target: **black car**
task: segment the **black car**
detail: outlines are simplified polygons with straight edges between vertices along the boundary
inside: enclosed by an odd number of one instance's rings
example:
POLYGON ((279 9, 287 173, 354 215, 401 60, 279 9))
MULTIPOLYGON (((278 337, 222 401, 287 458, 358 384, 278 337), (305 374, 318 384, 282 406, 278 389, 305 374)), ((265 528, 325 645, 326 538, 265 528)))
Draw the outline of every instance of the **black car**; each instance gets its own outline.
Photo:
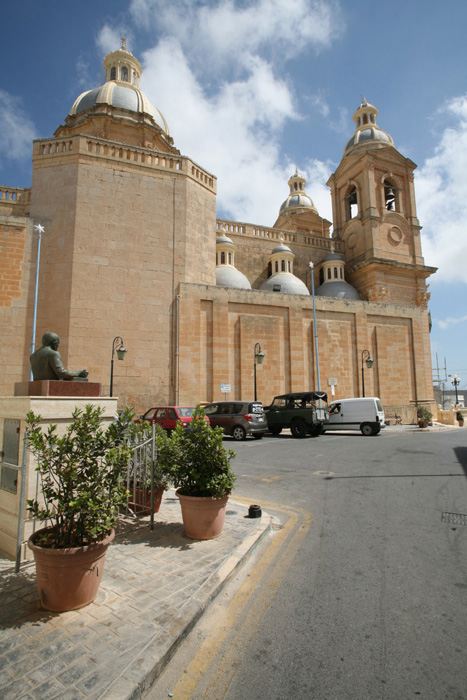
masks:
POLYGON ((236 440, 245 440, 247 435, 251 435, 256 439, 261 439, 267 430, 267 421, 263 409, 262 403, 258 402, 230 401, 220 401, 207 405, 204 409, 205 415, 209 417, 210 423, 212 427, 220 426, 226 435, 230 435, 236 440))

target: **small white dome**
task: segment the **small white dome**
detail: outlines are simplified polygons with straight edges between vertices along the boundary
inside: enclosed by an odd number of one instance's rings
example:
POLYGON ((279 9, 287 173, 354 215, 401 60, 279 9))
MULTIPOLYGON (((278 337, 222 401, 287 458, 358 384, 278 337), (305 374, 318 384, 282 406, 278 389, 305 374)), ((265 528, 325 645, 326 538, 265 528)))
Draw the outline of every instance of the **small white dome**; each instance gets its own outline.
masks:
POLYGON ((280 272, 273 275, 263 282, 260 287, 260 290, 265 291, 278 292, 288 294, 304 295, 309 296, 310 292, 304 283, 298 278, 292 274, 287 272, 280 272))
POLYGON ((251 290, 251 286, 246 276, 233 266, 229 265, 220 265, 216 267, 216 286, 240 289, 247 289, 251 290))

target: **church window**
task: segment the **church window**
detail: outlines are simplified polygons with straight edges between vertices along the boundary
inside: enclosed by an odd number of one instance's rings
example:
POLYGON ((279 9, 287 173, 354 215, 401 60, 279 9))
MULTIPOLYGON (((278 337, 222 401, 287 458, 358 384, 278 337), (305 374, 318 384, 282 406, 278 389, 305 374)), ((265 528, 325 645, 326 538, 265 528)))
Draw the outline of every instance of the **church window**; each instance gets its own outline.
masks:
POLYGON ((328 280, 331 279, 332 275, 331 270, 331 268, 328 268, 327 272, 327 276, 328 280))
POLYGON ((110 80, 116 80, 116 68, 114 65, 111 69, 110 74, 110 80))
POLYGON ((352 186, 349 190, 346 196, 346 216, 347 220, 354 218, 358 215, 358 203, 357 190, 355 186, 352 186))
POLYGON ((232 263, 232 254, 230 251, 228 254, 228 264, 231 265, 232 263))
POLYGON ((336 266, 334 269, 334 278, 337 279, 338 277, 338 269, 336 266))
POLYGON ((225 257, 225 253, 223 250, 221 253, 221 264, 225 264, 226 260, 225 257))
POLYGON ((288 271, 290 274, 291 270, 291 261, 288 261, 288 271))
POLYGON ((321 267, 319 274, 319 283, 320 285, 324 283, 324 271, 321 267))
POLYGON ((384 184, 384 200, 385 208, 389 211, 399 211, 398 190, 389 179, 386 179, 383 184, 384 184))
POLYGON ((121 80, 127 82, 129 81, 128 76, 128 69, 126 66, 122 66, 121 71, 121 80))
POLYGON ((283 259, 281 262, 281 271, 284 272, 286 271, 285 262, 283 259))
POLYGON ((340 279, 343 279, 343 270, 344 269, 340 268, 340 279))
POLYGON ((275 265, 275 272, 277 273, 279 270, 278 260, 277 262, 276 260, 275 265))

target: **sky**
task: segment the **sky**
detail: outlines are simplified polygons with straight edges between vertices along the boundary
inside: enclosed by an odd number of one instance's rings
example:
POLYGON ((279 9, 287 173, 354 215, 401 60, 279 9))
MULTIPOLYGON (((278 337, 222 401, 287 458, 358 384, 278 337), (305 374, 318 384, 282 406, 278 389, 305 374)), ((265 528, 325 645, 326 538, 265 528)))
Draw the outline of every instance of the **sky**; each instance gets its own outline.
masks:
POLYGON ((356 128, 351 117, 364 97, 378 108, 377 125, 391 134, 398 152, 416 162, 415 187, 425 263, 439 269, 430 279, 431 343, 433 366, 451 389, 449 374, 460 376, 460 388, 467 388, 467 2, 462 0, 265 0, 67 0, 22 0, 2 4, 0 58, 0 186, 31 187, 32 139, 52 137, 80 93, 103 82, 103 56, 120 47, 122 35, 144 69, 140 87, 166 118, 176 147, 218 178, 217 216, 271 227, 289 191, 287 181, 297 168, 307 179, 307 190, 322 216, 332 221, 331 196, 325 182, 341 161, 344 146, 356 128))

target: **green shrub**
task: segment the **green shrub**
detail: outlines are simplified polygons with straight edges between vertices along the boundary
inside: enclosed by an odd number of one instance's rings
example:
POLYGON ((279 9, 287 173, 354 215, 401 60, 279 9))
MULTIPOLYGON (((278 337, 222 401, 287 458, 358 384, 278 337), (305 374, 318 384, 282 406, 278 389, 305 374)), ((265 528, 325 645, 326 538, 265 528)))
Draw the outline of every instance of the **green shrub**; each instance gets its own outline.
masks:
POLYGON ((170 438, 173 444, 171 456, 173 460, 169 470, 171 480, 174 486, 184 495, 220 498, 231 493, 236 479, 229 462, 236 456, 232 450, 227 450, 223 445, 223 432, 220 427, 212 428, 207 424, 203 410, 198 405, 193 416, 190 430, 185 430, 179 423, 170 438))

